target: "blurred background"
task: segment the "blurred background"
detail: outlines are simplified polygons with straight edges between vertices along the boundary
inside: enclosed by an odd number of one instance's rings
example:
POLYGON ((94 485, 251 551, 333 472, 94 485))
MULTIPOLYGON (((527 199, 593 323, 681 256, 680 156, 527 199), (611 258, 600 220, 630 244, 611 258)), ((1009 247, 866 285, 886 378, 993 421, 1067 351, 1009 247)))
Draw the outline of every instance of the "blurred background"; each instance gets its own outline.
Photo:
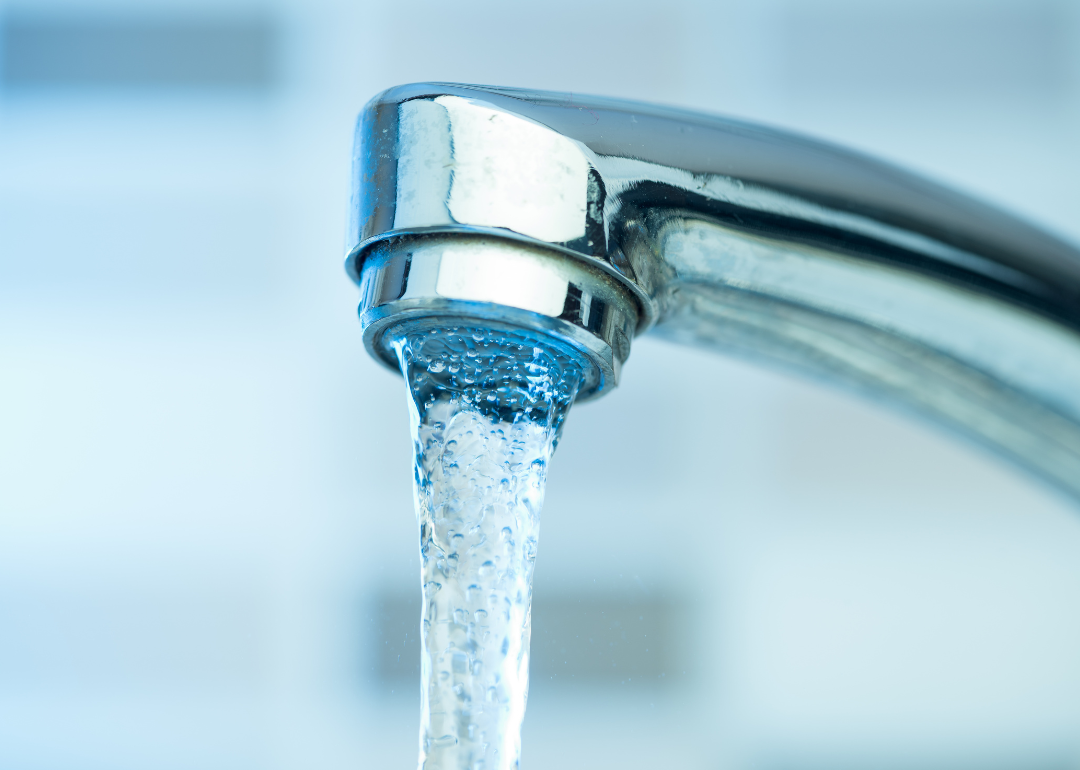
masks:
MULTIPOLYGON (((0 768, 14 770, 225 768, 406 768, 416 763, 418 562, 404 387, 363 352, 355 309, 359 296, 342 271, 348 164, 355 114, 377 90, 417 79, 490 83, 629 97, 713 111, 804 132, 873 153, 1013 210, 1075 242, 1080 235, 1080 3, 1051 0, 670 0, 664 3, 300 0, 258 4, 235 0, 3 0, 0 4, 0 768)), ((1080 768, 1080 518, 1074 505, 981 451, 911 419, 812 382, 640 338, 616 393, 574 410, 551 472, 535 586, 533 682, 522 761, 530 768, 743 768, 761 770, 1080 768)))

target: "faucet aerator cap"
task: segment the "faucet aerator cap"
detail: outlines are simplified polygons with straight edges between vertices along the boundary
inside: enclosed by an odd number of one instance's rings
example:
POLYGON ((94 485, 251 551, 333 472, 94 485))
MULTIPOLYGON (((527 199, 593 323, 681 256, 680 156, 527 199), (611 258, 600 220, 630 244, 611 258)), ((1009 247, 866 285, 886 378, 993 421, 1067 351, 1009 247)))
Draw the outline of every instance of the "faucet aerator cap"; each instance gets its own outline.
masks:
POLYGON ((349 260, 349 269, 360 284, 362 296, 359 311, 365 345, 370 353, 393 370, 399 369, 392 342, 405 325, 491 328, 535 335, 538 341, 559 348, 579 362, 583 372, 578 401, 599 396, 616 386, 640 317, 636 300, 626 287, 598 267, 556 249, 510 238, 462 232, 388 234, 358 250, 349 260))

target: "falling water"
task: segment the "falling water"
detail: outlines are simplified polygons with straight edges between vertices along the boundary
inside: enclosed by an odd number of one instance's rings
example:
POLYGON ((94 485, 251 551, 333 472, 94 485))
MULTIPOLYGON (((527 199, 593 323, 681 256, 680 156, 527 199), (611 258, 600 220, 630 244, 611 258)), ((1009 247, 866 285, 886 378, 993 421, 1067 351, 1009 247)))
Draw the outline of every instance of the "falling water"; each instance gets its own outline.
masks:
POLYGON ((518 332, 461 327, 401 331, 394 344, 409 388, 415 456, 415 501, 420 530, 422 605, 420 768, 424 770, 508 770, 519 765, 521 725, 527 701, 532 583, 548 463, 555 448, 564 418, 578 389, 580 368, 564 353, 537 338, 518 332))

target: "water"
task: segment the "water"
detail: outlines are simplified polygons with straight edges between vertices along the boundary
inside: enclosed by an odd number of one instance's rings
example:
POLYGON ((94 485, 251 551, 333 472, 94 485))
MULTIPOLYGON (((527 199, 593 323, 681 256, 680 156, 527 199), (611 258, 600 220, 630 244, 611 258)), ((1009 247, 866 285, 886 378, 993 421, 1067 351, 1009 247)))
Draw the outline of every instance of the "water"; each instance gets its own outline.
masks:
POLYGON ((460 327, 403 331, 394 343, 409 387, 415 456, 414 492, 420 532, 422 593, 420 769, 425 770, 507 770, 519 766, 521 725, 527 700, 532 586, 547 468, 565 417, 579 386, 578 367, 566 354, 522 333, 460 327))

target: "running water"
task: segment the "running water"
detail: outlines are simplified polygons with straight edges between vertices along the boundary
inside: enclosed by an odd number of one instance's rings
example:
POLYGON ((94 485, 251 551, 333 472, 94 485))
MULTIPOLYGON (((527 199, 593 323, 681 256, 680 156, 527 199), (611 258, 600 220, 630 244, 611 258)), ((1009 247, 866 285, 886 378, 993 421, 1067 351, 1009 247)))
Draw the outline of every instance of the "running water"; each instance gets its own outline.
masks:
POLYGON ((411 397, 411 420, 415 451, 415 500, 420 529, 422 589, 421 714, 419 767, 423 770, 510 770, 519 766, 521 725, 527 701, 532 584, 547 466, 558 440, 563 421, 579 386, 579 368, 568 356, 525 333, 462 327, 403 331, 394 342, 411 397))

